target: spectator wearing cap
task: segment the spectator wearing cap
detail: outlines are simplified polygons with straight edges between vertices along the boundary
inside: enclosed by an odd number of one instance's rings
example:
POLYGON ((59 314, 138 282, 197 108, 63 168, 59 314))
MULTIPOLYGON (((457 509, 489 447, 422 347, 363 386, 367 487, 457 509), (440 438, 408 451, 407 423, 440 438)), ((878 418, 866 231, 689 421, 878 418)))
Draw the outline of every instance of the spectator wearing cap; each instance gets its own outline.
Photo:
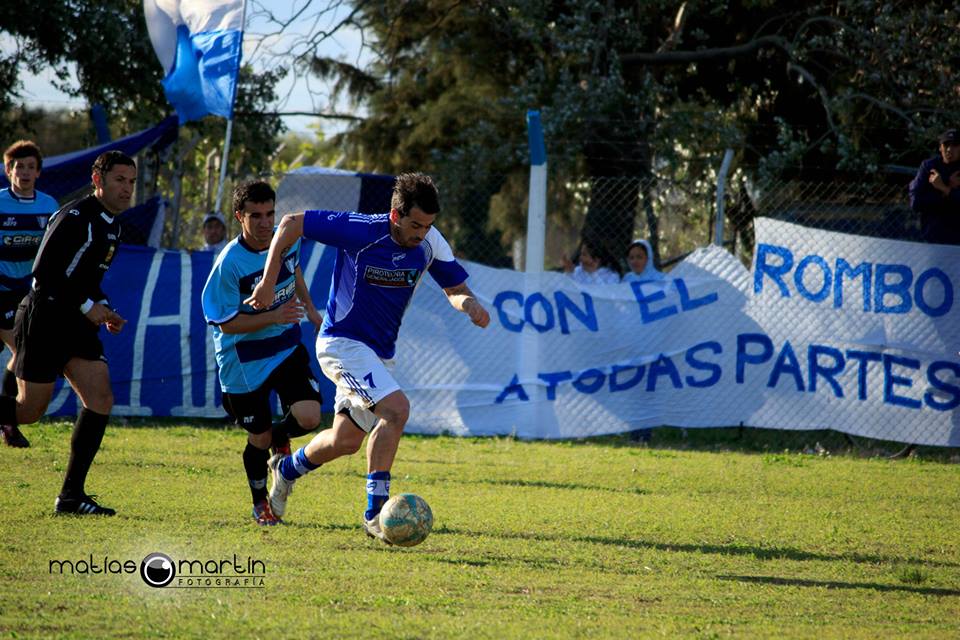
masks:
POLYGON ((202 230, 205 242, 201 250, 206 251, 213 251, 218 253, 223 249, 227 242, 226 237, 226 226, 224 217, 218 212, 210 212, 205 217, 203 221, 202 230))
POLYGON ((939 154, 926 160, 921 164, 915 177, 909 186, 910 201, 912 209, 920 214, 922 235, 924 240, 931 243, 960 245, 960 129, 951 129, 944 132, 939 139, 939 154))

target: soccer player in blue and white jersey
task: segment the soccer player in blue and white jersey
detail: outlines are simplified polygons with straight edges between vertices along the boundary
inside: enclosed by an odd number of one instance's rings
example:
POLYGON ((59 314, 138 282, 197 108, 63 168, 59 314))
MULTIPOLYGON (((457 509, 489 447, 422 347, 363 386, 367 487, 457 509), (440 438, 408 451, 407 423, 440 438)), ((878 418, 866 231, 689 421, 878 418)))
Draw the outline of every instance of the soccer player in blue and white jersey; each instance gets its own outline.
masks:
POLYGON ((324 321, 317 343, 317 356, 323 373, 336 384, 335 415, 332 428, 321 432, 292 455, 274 455, 269 462, 274 479, 269 498, 274 511, 283 511, 294 480, 339 456, 356 453, 368 433, 367 452, 366 506, 362 524, 367 535, 385 541, 377 517, 389 495, 390 473, 410 408, 408 400, 389 370, 402 317, 421 278, 427 272, 441 287, 454 308, 467 314, 472 322, 483 329, 491 318, 466 284, 467 274, 455 259, 447 242, 433 224, 439 209, 439 196, 430 176, 410 173, 397 176, 389 214, 367 215, 346 212, 310 211, 285 216, 271 244, 263 277, 246 303, 263 310, 273 305, 275 284, 282 273, 282 258, 304 236, 338 249, 324 321))
POLYGON ((268 248, 275 231, 275 192, 267 182, 258 181, 239 184, 233 195, 234 214, 242 229, 241 235, 226 245, 216 259, 202 293, 202 307, 207 322, 212 325, 224 407, 248 435, 243 461, 253 500, 253 517, 258 525, 276 525, 283 511, 272 512, 267 496, 267 465, 271 445, 289 452, 289 437, 305 434, 319 426, 321 397, 311 370, 308 352, 301 343, 300 319, 305 315, 319 329, 322 319, 312 302, 299 265, 299 241, 289 246, 274 277, 274 303, 256 310, 244 302, 262 276, 268 248), (271 391, 278 393, 285 415, 276 430, 272 429, 271 391))
MULTIPOLYGON (((16 354, 14 339, 14 321, 18 306, 30 288, 32 267, 49 218, 59 207, 58 202, 51 196, 34 188, 42 167, 42 154, 34 141, 20 140, 9 146, 3 153, 4 169, 11 187, 0 190, 0 339, 11 353, 0 387, 3 395, 17 397, 18 389, 14 370, 16 354)), ((28 447, 29 443, 16 425, 1 425, 0 436, 9 447, 28 447)))

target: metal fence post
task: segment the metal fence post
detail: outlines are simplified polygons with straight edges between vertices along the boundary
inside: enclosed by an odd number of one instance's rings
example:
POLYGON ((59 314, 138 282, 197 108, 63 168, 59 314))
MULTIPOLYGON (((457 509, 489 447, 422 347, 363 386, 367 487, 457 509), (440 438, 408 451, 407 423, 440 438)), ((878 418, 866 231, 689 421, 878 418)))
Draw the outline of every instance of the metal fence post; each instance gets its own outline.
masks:
POLYGON ((724 203, 725 187, 727 176, 733 157, 733 150, 727 149, 724 154, 721 166, 718 174, 716 200, 716 214, 714 244, 718 246, 723 246, 725 209, 724 203))

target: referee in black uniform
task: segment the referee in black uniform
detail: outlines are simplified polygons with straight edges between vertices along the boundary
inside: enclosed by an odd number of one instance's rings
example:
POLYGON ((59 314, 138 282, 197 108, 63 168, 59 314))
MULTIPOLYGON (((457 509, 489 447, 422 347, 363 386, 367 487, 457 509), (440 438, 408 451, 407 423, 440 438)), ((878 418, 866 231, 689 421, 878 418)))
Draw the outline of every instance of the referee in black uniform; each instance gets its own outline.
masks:
POLYGON ((17 399, 0 395, 0 423, 17 425, 36 422, 45 412, 51 400, 57 376, 64 375, 82 402, 71 440, 71 453, 62 489, 55 503, 55 512, 87 515, 115 515, 115 510, 100 505, 84 491, 86 475, 100 446, 113 402, 108 367, 98 333, 102 324, 112 333, 119 333, 126 321, 110 307, 108 299, 101 289, 102 278, 112 261, 120 242, 120 224, 116 216, 130 206, 137 174, 134 160, 120 151, 109 151, 97 157, 92 168, 93 194, 62 207, 50 220, 34 264, 32 289, 19 306, 14 326, 17 357, 15 369, 19 392, 17 399))

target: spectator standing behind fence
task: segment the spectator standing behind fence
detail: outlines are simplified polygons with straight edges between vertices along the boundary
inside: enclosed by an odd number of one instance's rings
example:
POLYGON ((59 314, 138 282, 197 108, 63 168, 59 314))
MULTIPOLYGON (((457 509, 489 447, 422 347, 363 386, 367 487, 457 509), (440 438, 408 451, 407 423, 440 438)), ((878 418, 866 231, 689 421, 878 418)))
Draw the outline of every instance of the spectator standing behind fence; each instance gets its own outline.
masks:
POLYGON ((574 266, 573 262, 564 255, 563 262, 563 270, 577 283, 586 285, 605 284, 615 284, 620 282, 621 272, 619 262, 613 258, 610 252, 597 243, 589 240, 583 240, 580 245, 578 265, 574 266))
MULTIPOLYGON (((0 280, 0 339, 11 352, 0 389, 3 395, 17 397, 18 388, 14 370, 16 355, 14 340, 14 321, 18 306, 30 287, 32 266, 49 219, 59 206, 55 198, 34 188, 42 167, 42 154, 34 141, 20 140, 9 146, 3 154, 4 168, 11 187, 0 190, 0 280)), ((2 425, 0 435, 6 444, 13 447, 28 447, 29 443, 16 425, 2 425)))
MULTIPOLYGON (((623 283, 663 280, 663 274, 654 266, 652 257, 653 253, 650 243, 643 239, 636 239, 629 245, 626 254, 626 260, 629 270, 623 275, 623 283)), ((632 441, 648 443, 652 437, 652 428, 646 428, 628 432, 632 441)))
POLYGON ((202 226, 202 231, 204 239, 204 244, 201 249, 203 251, 211 251, 218 254, 227 245, 226 232, 226 224, 223 215, 218 212, 210 212, 205 216, 202 226))
POLYGON ((923 162, 909 187, 910 200, 912 209, 920 213, 922 237, 926 242, 944 244, 960 245, 960 130, 950 129, 942 134, 939 139, 939 155, 929 158, 923 162))
POLYGON ((649 242, 643 239, 636 239, 628 247, 626 255, 626 259, 629 270, 623 275, 623 282, 659 280, 663 278, 663 274, 655 267, 651 256, 653 255, 652 248, 649 242))

